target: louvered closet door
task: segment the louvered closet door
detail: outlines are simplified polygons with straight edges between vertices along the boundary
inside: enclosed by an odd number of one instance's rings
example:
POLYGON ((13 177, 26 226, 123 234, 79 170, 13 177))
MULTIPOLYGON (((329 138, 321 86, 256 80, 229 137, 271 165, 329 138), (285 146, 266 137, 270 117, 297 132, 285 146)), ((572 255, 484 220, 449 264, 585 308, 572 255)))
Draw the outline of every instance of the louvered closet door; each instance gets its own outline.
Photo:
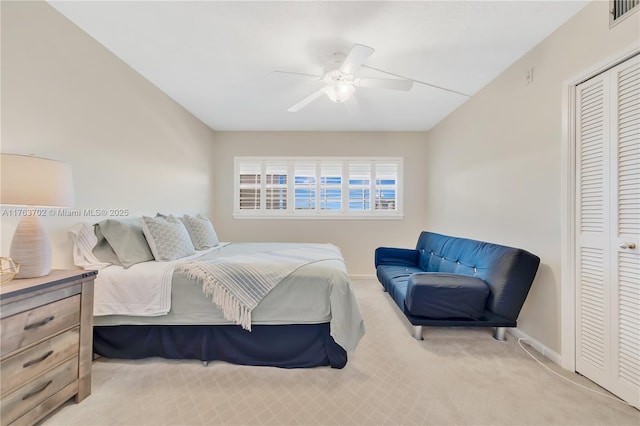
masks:
POLYGON ((611 75, 613 109, 612 156, 617 170, 613 170, 611 193, 613 197, 611 204, 612 226, 612 272, 617 284, 612 287, 612 322, 618 328, 612 330, 613 374, 614 372, 612 391, 640 408, 640 57, 636 57, 613 69, 611 75))
POLYGON ((610 256, 609 241, 610 218, 608 197, 609 177, 609 151, 608 147, 609 129, 608 111, 609 85, 605 76, 599 75, 577 87, 576 133, 577 143, 576 157, 577 209, 577 245, 576 249, 577 273, 577 291, 576 370, 582 374, 601 384, 606 382, 609 372, 610 358, 608 348, 610 348, 610 334, 607 327, 611 320, 609 307, 610 299, 611 273, 608 260, 610 256))
POLYGON ((640 249, 640 138, 640 60, 637 56, 577 87, 576 134, 577 190, 576 257, 577 297, 576 370, 636 406, 640 406, 640 249))

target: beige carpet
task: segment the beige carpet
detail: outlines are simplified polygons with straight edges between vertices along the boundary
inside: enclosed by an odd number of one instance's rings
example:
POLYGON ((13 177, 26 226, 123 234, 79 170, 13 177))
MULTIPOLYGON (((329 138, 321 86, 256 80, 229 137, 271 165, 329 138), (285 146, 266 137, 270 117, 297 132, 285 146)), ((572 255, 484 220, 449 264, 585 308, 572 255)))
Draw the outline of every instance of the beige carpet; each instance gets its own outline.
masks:
MULTIPOLYGON (((69 403, 43 423, 47 425, 401 425, 640 425, 640 411, 576 387, 545 371, 522 350, 512 336, 504 343, 493 340, 490 330, 425 328, 424 341, 416 341, 410 335, 410 325, 391 300, 374 280, 354 281, 368 332, 343 370, 324 368, 301 370, 240 366, 218 363, 203 367, 199 361, 170 361, 158 359, 127 361, 100 359, 94 362, 92 395, 80 404, 69 403)), ((601 390, 589 381, 575 374, 566 373, 546 360, 547 365, 584 385, 601 390)))

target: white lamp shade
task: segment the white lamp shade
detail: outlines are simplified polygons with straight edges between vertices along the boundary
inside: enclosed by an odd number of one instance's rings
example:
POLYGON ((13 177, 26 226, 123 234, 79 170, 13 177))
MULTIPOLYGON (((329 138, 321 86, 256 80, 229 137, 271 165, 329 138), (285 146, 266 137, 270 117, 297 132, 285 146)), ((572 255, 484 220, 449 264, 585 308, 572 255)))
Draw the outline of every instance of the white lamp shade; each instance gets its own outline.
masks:
MULTIPOLYGON (((5 205, 50 207, 69 207, 74 205, 74 194, 71 168, 68 164, 52 160, 29 156, 9 154, 0 154, 0 204, 5 205)), ((26 215, 21 218, 11 243, 10 250, 10 257, 21 265, 16 278, 30 278, 48 275, 51 269, 51 247, 47 233, 40 218, 36 215, 26 215)))
POLYGON ((70 207, 74 205, 74 194, 71 165, 62 162, 30 156, 7 154, 0 154, 0 173, 1 179, 0 204, 7 205, 52 207, 70 207))

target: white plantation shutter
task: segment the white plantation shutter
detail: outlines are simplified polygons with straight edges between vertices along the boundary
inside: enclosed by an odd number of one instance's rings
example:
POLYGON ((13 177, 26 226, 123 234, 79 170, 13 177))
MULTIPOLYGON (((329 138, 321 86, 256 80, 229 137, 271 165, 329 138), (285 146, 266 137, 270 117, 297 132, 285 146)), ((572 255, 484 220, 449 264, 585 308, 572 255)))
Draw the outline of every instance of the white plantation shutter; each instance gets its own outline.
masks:
POLYGON ((348 209, 351 211, 367 211, 371 209, 372 166, 371 163, 357 162, 349 162, 348 187, 348 209))
POLYGON ((396 206, 398 185, 398 167, 397 163, 375 162, 375 210, 395 210, 396 206))
POLYGON ((333 218, 337 217, 360 218, 370 218, 377 217, 399 219, 403 217, 401 194, 402 159, 395 157, 239 157, 235 157, 235 176, 234 217, 257 218, 265 217, 292 218, 333 218))
POLYGON ((288 177, 288 163, 283 161, 279 162, 265 162, 265 208, 268 210, 287 210, 288 177))
POLYGON ((294 165, 294 171, 295 181, 294 185, 295 189, 295 209, 310 210, 315 210, 316 206, 316 162, 299 162, 294 165))
POLYGON ((261 207, 261 179, 262 163, 254 161, 252 162, 244 162, 240 165, 238 173, 239 199, 239 210, 259 210, 261 207))
POLYGON ((640 60, 637 56, 577 86, 576 113, 576 247, 577 251, 576 274, 576 370, 636 406, 640 406, 640 130, 640 60))
POLYGON ((342 211, 342 193, 343 171, 343 162, 323 161, 320 165, 319 197, 320 201, 319 209, 325 210, 342 211))

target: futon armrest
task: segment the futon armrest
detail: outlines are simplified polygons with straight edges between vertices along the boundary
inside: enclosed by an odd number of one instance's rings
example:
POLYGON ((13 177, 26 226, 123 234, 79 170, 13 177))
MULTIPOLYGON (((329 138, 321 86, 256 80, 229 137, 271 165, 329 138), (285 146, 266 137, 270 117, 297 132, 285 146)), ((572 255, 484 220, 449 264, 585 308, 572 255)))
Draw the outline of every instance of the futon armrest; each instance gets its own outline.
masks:
POLYGON ((490 290, 486 283, 480 278, 462 275, 446 273, 425 273, 413 273, 408 281, 405 299, 406 309, 413 315, 434 318, 461 318, 478 319, 482 317, 490 290))
POLYGON ((375 252, 375 264, 376 268, 381 265, 411 266, 417 266, 419 259, 419 252, 414 249, 393 248, 385 247, 378 247, 375 252))

